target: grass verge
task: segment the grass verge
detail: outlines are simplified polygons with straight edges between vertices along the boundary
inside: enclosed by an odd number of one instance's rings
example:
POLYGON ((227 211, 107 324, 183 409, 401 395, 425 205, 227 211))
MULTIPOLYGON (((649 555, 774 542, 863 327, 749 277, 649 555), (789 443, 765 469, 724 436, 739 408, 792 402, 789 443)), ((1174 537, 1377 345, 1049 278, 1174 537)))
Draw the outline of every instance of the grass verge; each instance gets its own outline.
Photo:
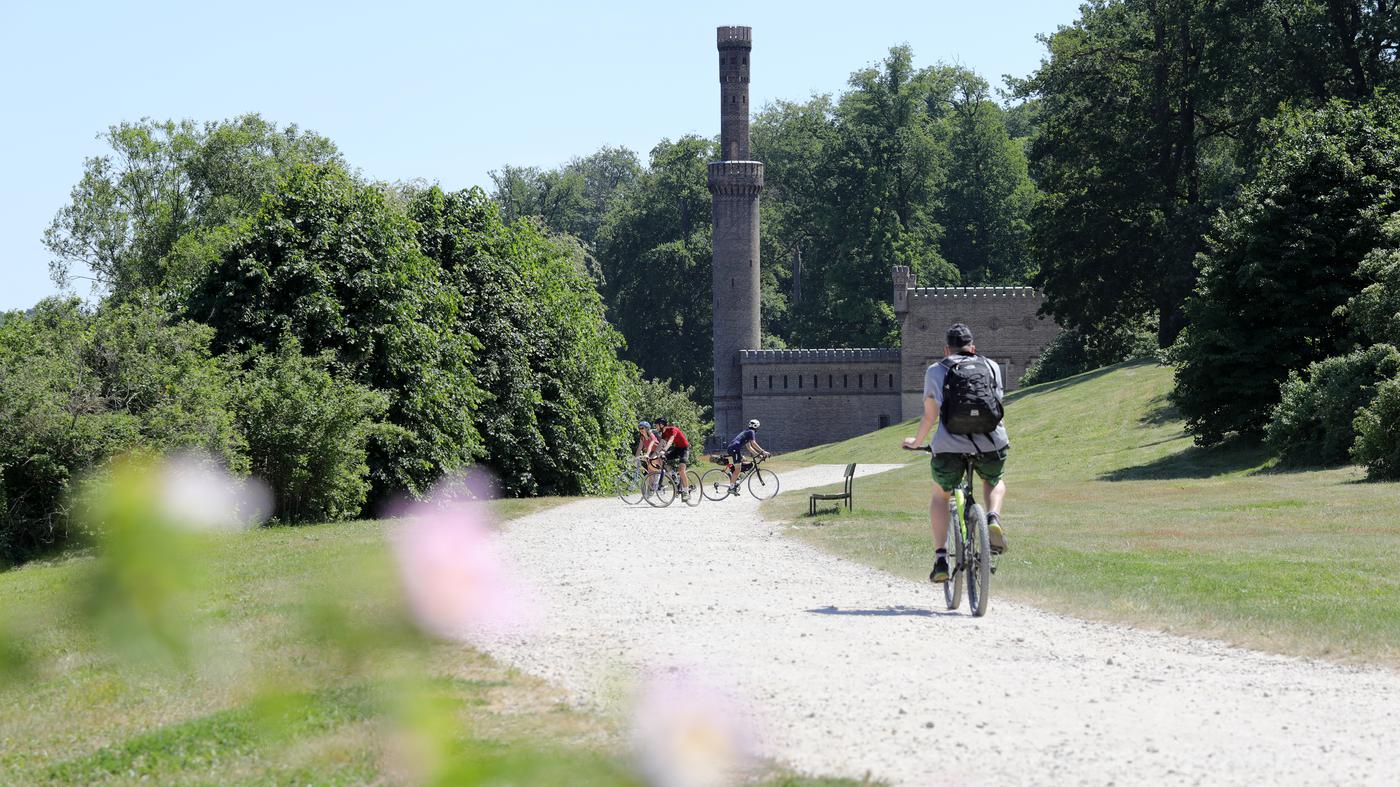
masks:
MULTIPOLYGON (((1282 470, 1257 446, 1238 445, 1209 450, 1194 447, 1167 400, 1171 371, 1148 362, 1118 366, 1018 392, 1008 400, 1008 424, 1013 440, 1005 521, 1011 546, 993 583, 993 599, 1010 598, 1068 613, 1220 639, 1263 650, 1400 667, 1400 486, 1364 482, 1358 468, 1305 471, 1282 470)), ((792 534, 836 553, 915 579, 926 579, 932 551, 926 516, 931 482, 926 459, 896 471, 856 481, 856 510, 821 509, 816 517, 807 517, 807 491, 783 495, 767 504, 767 515, 793 523, 792 534)), ((916 430, 912 422, 848 441, 783 456, 788 462, 888 462, 900 454, 899 441, 916 430)))

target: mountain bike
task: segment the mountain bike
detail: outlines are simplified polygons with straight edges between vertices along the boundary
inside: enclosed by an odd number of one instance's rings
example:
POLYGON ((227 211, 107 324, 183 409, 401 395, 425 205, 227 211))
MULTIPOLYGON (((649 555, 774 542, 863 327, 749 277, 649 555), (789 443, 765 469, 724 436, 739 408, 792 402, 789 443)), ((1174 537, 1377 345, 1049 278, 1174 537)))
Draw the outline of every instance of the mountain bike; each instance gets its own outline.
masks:
MULTIPOLYGON (((648 473, 642 481, 642 497, 653 507, 663 508, 669 506, 682 487, 678 466, 667 461, 661 470, 648 473)), ((699 474, 688 472, 692 485, 688 496, 682 496, 683 501, 690 507, 698 506, 704 496, 694 476, 699 474)))
MULTIPOLYGON (((746 482, 750 494, 758 500, 767 500, 777 495, 779 490, 779 479, 776 472, 760 467, 767 457, 755 457, 741 465, 742 470, 734 486, 743 487, 746 482)), ((712 461, 718 462, 723 461, 725 466, 707 471, 701 478, 700 486, 704 495, 715 502, 731 496, 730 471, 732 467, 727 456, 722 460, 718 457, 712 457, 712 461)))
MULTIPOLYGON (((988 607, 990 578, 995 569, 991 552, 987 518, 981 505, 974 498, 974 460, 976 455, 968 454, 960 456, 964 466, 963 482, 954 490, 949 502, 950 517, 946 546, 951 570, 948 582, 943 584, 947 609, 954 610, 960 607, 965 586, 971 613, 976 617, 984 616, 988 607)), ((932 453, 931 446, 907 447, 910 450, 932 453)))

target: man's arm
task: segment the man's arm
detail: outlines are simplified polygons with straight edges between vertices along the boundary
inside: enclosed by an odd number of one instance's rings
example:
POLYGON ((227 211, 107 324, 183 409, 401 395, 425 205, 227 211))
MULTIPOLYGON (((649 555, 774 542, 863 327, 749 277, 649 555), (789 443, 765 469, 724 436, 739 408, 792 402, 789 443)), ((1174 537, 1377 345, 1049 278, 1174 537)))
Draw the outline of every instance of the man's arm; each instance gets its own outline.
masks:
POLYGON ((749 443, 750 450, 759 453, 768 453, 758 443, 756 439, 752 439, 749 443))
POLYGON ((915 438, 907 438, 903 441, 905 446, 912 447, 923 445, 936 424, 939 416, 939 404, 932 396, 926 396, 923 400, 923 415, 915 438))

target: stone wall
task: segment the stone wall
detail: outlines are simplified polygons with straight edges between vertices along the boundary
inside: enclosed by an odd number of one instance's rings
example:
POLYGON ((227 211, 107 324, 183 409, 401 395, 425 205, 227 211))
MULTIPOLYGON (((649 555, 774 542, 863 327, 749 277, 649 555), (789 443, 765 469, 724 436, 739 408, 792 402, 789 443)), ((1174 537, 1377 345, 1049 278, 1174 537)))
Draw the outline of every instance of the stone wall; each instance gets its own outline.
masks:
MULTIPOLYGON (((896 349, 825 349, 821 350, 790 350, 744 351, 740 353, 743 389, 743 421, 757 417, 762 423, 758 441, 771 451, 789 451, 857 436, 900 421, 900 351, 896 349)), ((732 435, 720 435, 726 442, 732 435)))
POLYGON ((1060 330, 1053 320, 1037 315, 1045 297, 1031 287, 907 288, 901 298, 900 282, 914 283, 907 270, 896 269, 894 276, 896 285, 895 306, 900 319, 903 357, 901 377, 903 418, 915 417, 921 413, 923 379, 926 368, 943 356, 947 327, 959 321, 970 326, 979 353, 998 362, 1005 374, 1007 391, 1014 390, 1018 379, 1060 330))

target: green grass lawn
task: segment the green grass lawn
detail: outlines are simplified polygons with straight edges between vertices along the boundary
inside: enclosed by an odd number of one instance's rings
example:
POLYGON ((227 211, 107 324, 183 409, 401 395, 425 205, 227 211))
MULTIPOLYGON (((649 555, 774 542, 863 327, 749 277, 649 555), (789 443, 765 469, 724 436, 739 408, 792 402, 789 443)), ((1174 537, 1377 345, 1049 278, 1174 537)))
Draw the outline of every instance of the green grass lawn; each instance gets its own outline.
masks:
MULTIPOLYGON (((1242 445, 1209 450, 1195 448, 1166 399, 1172 372, 1151 363, 1138 362, 1026 389, 1009 397, 1007 422, 1012 436, 1005 521, 1010 547, 993 582, 993 598, 1010 598, 1069 613, 1204 636, 1279 652, 1400 666, 1400 485, 1365 482, 1358 468, 1290 472, 1275 467, 1261 448, 1242 445)), ((931 482, 926 458, 900 470, 856 481, 856 509, 850 513, 825 508, 815 519, 807 516, 807 491, 783 495, 767 504, 769 516, 792 522, 794 535, 835 552, 909 577, 926 579, 933 554, 926 515, 931 482)), ((900 458, 899 440, 916 432, 911 421, 861 438, 783 456, 785 462, 887 462, 900 458)))
MULTIPOLYGON (((5 682, 4 657, 17 643, 0 641, 0 784, 117 784, 141 782, 168 784, 348 784, 413 782, 422 750, 399 751, 385 715, 404 695, 426 698, 459 758, 472 765, 454 784, 635 784, 627 764, 625 720, 575 711, 555 687, 500 665, 470 648, 448 644, 384 656, 373 668, 322 641, 307 626, 306 608, 325 599, 341 602, 364 619, 334 620, 343 636, 394 637, 396 632, 376 626, 378 602, 342 598, 346 576, 360 577, 358 588, 392 580, 384 549, 383 522, 363 521, 320 526, 262 529, 215 541, 213 592, 195 614, 210 632, 204 660, 185 671, 125 666, 110 656, 64 602, 92 559, 80 554, 0 573, 4 617, 35 665, 5 682), (400 686, 385 676, 414 675, 400 686)), ((494 503, 503 520, 562 501, 548 499, 494 503)), ((769 784, 826 784, 773 772, 764 777, 769 784)))

